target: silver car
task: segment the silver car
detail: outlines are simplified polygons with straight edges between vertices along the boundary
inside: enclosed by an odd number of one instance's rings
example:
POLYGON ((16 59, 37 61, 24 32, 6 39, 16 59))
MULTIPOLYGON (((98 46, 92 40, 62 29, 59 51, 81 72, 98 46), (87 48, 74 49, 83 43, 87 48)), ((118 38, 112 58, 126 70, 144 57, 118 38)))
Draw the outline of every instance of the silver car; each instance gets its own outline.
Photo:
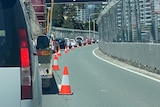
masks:
POLYGON ((30 27, 29 28, 29 23, 26 16, 23 3, 19 2, 22 0, 0 0, 0 106, 3 107, 40 107, 42 106, 42 102, 41 95, 42 97, 41 79, 39 74, 38 65, 38 60, 36 54, 36 49, 33 42, 33 39, 30 27))

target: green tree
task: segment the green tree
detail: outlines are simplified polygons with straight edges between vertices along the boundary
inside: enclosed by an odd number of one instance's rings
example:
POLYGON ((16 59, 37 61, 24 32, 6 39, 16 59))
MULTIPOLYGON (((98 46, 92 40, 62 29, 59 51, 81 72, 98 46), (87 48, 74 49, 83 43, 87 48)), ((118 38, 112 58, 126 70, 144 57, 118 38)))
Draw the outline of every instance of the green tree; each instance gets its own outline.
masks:
POLYGON ((55 4, 53 7, 53 11, 52 15, 53 13, 52 17, 53 15, 52 20, 52 25, 57 27, 61 27, 64 22, 63 11, 63 6, 65 5, 59 4, 55 4))
POLYGON ((74 29, 74 23, 71 22, 70 19, 67 19, 63 21, 65 22, 62 24, 63 29, 64 28, 69 28, 74 29))
POLYGON ((74 4, 69 4, 64 6, 64 11, 63 16, 65 17, 64 20, 64 24, 63 22, 62 27, 69 28, 75 29, 73 28, 75 28, 76 18, 77 13, 76 12, 76 8, 74 4))

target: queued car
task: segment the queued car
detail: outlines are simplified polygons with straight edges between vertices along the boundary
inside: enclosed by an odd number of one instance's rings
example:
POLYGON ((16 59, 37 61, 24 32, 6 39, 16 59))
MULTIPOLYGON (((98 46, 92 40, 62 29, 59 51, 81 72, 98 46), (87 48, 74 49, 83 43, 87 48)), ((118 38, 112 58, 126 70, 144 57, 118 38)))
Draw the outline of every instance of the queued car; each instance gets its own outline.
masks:
POLYGON ((70 39, 71 46, 72 46, 76 47, 77 45, 76 41, 74 40, 76 39, 70 39))
POLYGON ((91 41, 92 43, 96 43, 96 39, 94 38, 92 38, 91 41))
POLYGON ((69 38, 64 38, 68 47, 71 48, 71 43, 69 38))
POLYGON ((87 38, 86 41, 87 44, 91 44, 91 39, 89 38, 87 38))
POLYGON ((86 43, 83 37, 81 36, 77 36, 75 39, 77 44, 80 46, 82 46, 82 44, 85 45, 86 43))
POLYGON ((38 58, 36 54, 36 48, 35 43, 33 39, 33 34, 30 26, 29 25, 29 17, 27 16, 24 3, 20 0, 0 0, 0 54, 0 80, 1 78, 0 85, 0 106, 3 107, 42 107, 42 95, 41 78, 39 72, 38 62, 38 58))
POLYGON ((53 52, 53 53, 58 52, 58 50, 60 47, 59 43, 57 42, 59 41, 53 41, 53 50, 52 48, 53 52))
POLYGON ((54 42, 55 41, 57 41, 59 43, 60 49, 66 49, 64 48, 68 45, 67 44, 64 38, 55 38, 54 42))

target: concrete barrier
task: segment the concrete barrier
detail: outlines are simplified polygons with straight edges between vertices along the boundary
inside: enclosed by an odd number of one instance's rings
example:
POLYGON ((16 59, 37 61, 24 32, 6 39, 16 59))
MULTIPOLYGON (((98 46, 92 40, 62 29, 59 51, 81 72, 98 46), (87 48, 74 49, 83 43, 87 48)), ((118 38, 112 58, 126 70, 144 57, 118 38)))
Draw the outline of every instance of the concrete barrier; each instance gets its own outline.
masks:
POLYGON ((160 52, 160 44, 152 43, 126 43, 124 42, 120 43, 112 42, 108 42, 100 41, 99 44, 99 48, 102 52, 107 54, 120 60, 125 61, 129 63, 131 63, 137 66, 139 66, 143 68, 153 72, 160 73, 160 56, 159 58, 160 52))

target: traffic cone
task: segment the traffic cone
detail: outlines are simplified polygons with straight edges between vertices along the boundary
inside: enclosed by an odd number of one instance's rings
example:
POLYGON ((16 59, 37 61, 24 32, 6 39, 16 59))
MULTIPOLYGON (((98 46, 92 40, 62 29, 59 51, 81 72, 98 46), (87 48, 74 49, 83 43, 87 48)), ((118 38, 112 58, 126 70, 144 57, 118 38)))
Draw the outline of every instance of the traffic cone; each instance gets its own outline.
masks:
POLYGON ((67 48, 65 45, 64 55, 66 53, 68 53, 67 48))
POLYGON ((54 57, 57 56, 58 59, 58 55, 57 50, 55 50, 54 57))
POLYGON ((58 56, 61 56, 60 47, 58 47, 58 56))
POLYGON ((67 46, 67 50, 69 53, 69 46, 67 46))
POLYGON ((86 46, 88 46, 88 43, 86 43, 86 46))
POLYGON ((79 44, 77 44, 77 48, 79 48, 79 44))
POLYGON ((54 55, 54 64, 52 66, 52 70, 56 70, 55 71, 59 70, 58 59, 57 55, 54 55))
POLYGON ((84 47, 84 44, 82 42, 82 47, 84 47))
POLYGON ((60 92, 59 94, 62 95, 71 95, 74 93, 71 92, 71 88, 69 84, 69 80, 68 71, 68 67, 66 66, 64 66, 64 69, 63 74, 61 87, 60 92))
POLYGON ((72 50, 74 50, 74 45, 72 45, 72 50))

